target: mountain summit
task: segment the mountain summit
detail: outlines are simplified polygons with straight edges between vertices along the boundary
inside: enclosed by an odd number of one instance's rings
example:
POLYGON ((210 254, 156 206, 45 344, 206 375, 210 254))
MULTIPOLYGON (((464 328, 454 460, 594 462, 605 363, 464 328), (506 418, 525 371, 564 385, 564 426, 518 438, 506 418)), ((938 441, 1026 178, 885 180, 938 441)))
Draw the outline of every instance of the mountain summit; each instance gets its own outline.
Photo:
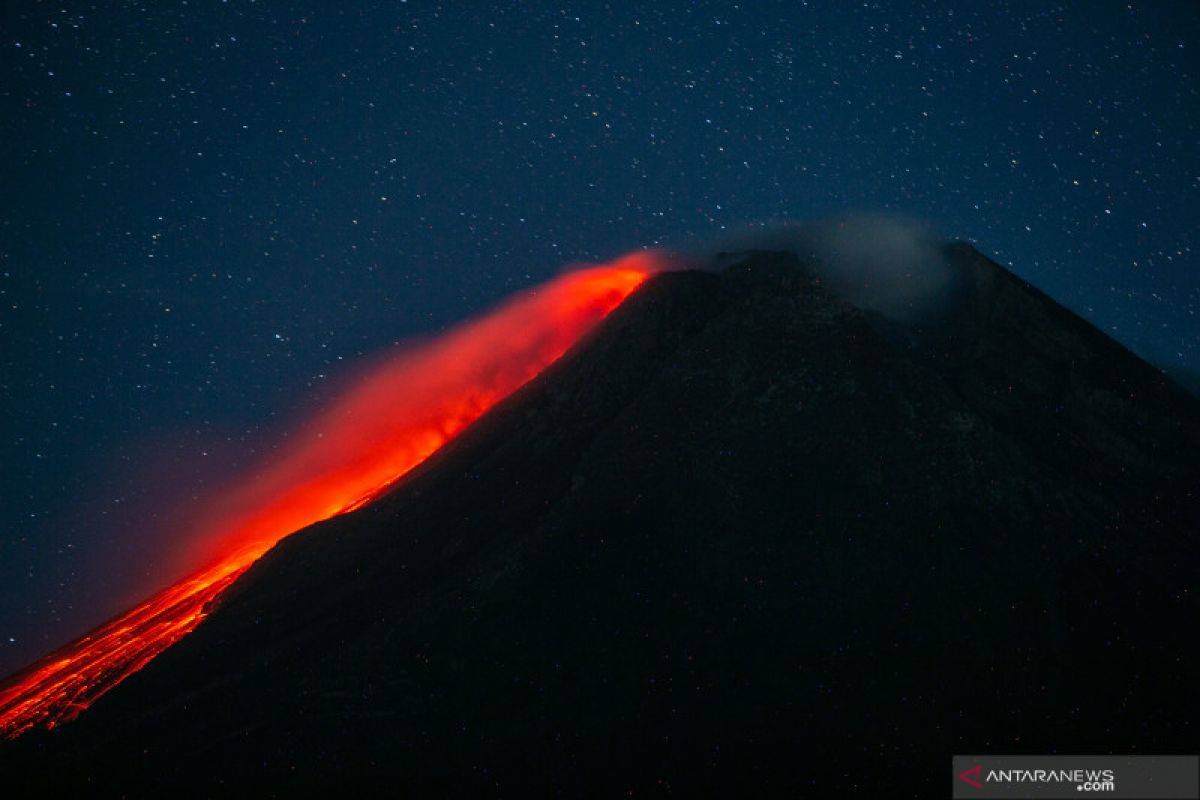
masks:
POLYGON ((1197 750, 1197 525, 1200 507, 1200 403, 1117 343, 964 243, 944 248, 954 287, 935 311, 905 322, 857 307, 829 290, 812 264, 787 252, 728 254, 721 272, 667 272, 652 278, 571 351, 368 506, 285 538, 242 576, 198 629, 100 700, 75 723, 0 746, 3 780, 43 788, 168 789, 286 795, 358 784, 440 794, 615 794, 736 788, 743 793, 864 791, 891 796, 941 794, 952 753, 1167 753, 1197 750))

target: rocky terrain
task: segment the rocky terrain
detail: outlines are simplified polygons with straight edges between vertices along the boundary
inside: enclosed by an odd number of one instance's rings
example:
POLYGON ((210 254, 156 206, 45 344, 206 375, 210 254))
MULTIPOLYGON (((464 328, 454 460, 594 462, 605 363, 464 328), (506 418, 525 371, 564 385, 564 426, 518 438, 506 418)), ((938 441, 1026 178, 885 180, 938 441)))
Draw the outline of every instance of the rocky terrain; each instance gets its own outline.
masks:
POLYGON ((753 252, 727 257, 723 272, 669 272, 652 279, 575 349, 368 507, 294 534, 249 569, 196 631, 102 699, 75 723, 0 747, 0 775, 13 787, 289 796, 353 786, 442 795, 653 794, 714 789, 820 796, 859 790, 886 796, 941 796, 953 753, 1172 753, 1198 750, 1197 522, 1200 518, 1200 402, 1091 326, 965 244, 945 248, 957 279, 944 304, 921 323, 898 323, 830 295, 809 265, 787 252, 753 252))

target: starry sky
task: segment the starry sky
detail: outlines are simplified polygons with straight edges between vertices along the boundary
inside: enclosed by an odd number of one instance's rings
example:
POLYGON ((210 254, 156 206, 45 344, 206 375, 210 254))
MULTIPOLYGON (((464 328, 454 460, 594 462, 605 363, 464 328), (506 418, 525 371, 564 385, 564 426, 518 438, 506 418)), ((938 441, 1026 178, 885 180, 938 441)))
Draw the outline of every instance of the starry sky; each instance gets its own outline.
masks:
POLYGON ((681 244, 752 224, 860 211, 891 211, 928 220, 949 236, 965 238, 1144 356, 1164 365, 1200 368, 1200 62, 1200 5, 1194 2, 769 2, 617 3, 188 1, 36 4, 15 0, 0 10, 0 469, 0 672, 10 671, 133 603, 169 579, 173 535, 210 486, 271 450, 294 415, 322 406, 356 357, 440 330, 575 262, 607 259, 639 246, 681 244))

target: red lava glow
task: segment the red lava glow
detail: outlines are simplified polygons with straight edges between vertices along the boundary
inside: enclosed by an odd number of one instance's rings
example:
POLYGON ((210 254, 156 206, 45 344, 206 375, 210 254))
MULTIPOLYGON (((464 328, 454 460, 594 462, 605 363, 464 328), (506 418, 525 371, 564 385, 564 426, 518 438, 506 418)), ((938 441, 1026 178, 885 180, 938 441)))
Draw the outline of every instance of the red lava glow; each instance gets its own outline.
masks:
POLYGON ((643 251, 599 267, 568 273, 436 339, 378 364, 322 413, 301 426, 281 452, 234 491, 219 494, 211 503, 223 516, 206 524, 196 562, 208 565, 0 683, 0 737, 13 738, 34 727, 52 728, 76 717, 95 700, 195 628, 213 607, 220 594, 279 539, 316 522, 367 504, 493 406, 542 371, 637 288, 653 272, 664 267, 662 255, 643 251))

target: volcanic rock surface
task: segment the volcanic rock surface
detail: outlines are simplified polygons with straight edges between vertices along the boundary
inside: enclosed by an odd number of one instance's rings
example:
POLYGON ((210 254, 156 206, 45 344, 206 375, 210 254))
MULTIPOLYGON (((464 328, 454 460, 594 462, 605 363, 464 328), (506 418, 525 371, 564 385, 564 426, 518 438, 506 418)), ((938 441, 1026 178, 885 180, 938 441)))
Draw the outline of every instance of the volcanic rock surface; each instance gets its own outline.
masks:
POLYGON ((1197 751, 1200 474, 1200 402, 1084 321, 964 244, 946 246, 958 278, 953 297, 923 325, 899 324, 828 294, 809 266, 787 253, 742 253, 723 272, 667 272, 652 279, 571 352, 369 506, 287 537, 244 575, 197 630, 102 699, 75 723, 0 747, 0 772, 11 787, 290 795, 365 785, 407 793, 537 795, 690 793, 715 788, 821 796, 856 790, 883 796, 941 796, 953 753, 1168 753, 1197 751))

